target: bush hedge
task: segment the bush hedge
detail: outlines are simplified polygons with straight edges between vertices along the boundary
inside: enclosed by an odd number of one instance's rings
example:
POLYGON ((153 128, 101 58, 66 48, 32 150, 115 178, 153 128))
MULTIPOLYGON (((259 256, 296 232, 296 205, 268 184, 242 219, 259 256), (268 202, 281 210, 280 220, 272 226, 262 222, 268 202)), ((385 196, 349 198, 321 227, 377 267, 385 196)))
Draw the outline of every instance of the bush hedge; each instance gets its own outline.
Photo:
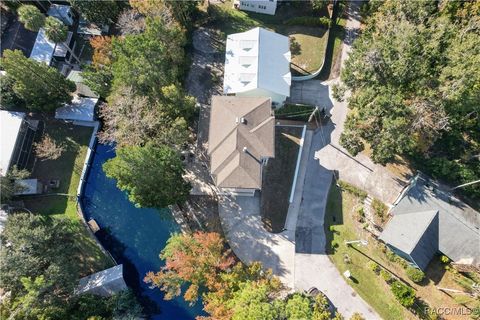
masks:
POLYGON ((331 20, 327 17, 319 17, 303 16, 299 16, 301 17, 296 17, 289 19, 284 22, 285 25, 297 25, 315 27, 319 27, 317 26, 328 28, 331 26, 331 20))
POLYGON ((425 278, 425 274, 419 269, 411 266, 408 266, 406 269, 406 273, 409 279, 416 283, 420 283, 425 278))
POLYGON ((409 287, 397 280, 394 280, 391 284, 390 288, 392 292, 398 301, 405 307, 409 308, 414 305, 415 299, 415 294, 414 290, 410 287, 409 287))
POLYGON ((361 198, 362 202, 368 195, 368 193, 348 183, 344 181, 338 181, 338 183, 341 189, 358 197, 361 198))

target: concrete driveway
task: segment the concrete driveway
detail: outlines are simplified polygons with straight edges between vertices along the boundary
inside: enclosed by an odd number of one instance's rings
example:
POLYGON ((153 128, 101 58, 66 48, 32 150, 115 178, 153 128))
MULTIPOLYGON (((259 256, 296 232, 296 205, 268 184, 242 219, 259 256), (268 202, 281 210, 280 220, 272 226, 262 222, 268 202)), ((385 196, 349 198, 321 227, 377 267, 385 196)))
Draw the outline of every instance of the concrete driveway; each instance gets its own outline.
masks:
POLYGON ((259 196, 252 197, 240 196, 235 197, 231 196, 227 197, 226 196, 219 199, 219 213, 223 229, 228 242, 234 252, 241 261, 245 263, 251 263, 257 261, 262 262, 263 266, 271 269, 279 277, 283 284, 290 288, 294 288, 293 273, 295 248, 294 247, 294 231, 287 231, 277 234, 273 234, 264 229, 261 219, 260 208, 260 200, 259 196))

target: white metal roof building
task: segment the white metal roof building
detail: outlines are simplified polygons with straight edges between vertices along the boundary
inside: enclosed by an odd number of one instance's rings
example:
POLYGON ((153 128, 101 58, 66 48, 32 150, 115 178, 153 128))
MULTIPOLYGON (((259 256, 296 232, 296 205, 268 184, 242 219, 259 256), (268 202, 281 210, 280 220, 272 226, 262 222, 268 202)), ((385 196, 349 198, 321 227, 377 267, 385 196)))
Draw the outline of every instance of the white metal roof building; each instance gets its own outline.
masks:
POLYGON ((18 137, 20 133, 25 115, 25 113, 18 112, 0 111, 0 175, 5 176, 11 164, 14 157, 15 149, 17 142, 18 137))
POLYGON ((86 277, 80 279, 79 284, 76 290, 75 289, 76 294, 82 294, 86 293, 98 295, 103 296, 110 296, 116 293, 127 289, 128 288, 124 280, 123 275, 123 265, 121 264, 114 267, 98 272, 86 277))
POLYGON ((282 104, 290 94, 291 77, 290 68, 291 56, 288 37, 267 30, 262 28, 255 28, 245 32, 228 35, 227 39, 226 48, 224 84, 224 94, 234 94, 238 96, 246 96, 271 97, 274 104, 282 104))
POLYGON ((55 118, 70 121, 88 121, 90 122, 95 120, 95 107, 98 101, 98 98, 82 97, 75 96, 70 104, 56 109, 55 118))
POLYGON ((68 52, 67 47, 69 45, 73 35, 69 30, 66 41, 57 45, 53 42, 47 39, 44 29, 40 28, 34 45, 30 55, 30 58, 39 62, 43 62, 49 66, 54 56, 55 57, 65 58, 68 52))
POLYGON ((266 14, 273 15, 274 15, 277 7, 277 0, 235 0, 234 3, 234 7, 241 10, 249 11, 266 14))
POLYGON ((51 41, 46 38, 44 29, 40 28, 38 32, 36 40, 31 52, 30 58, 39 62, 42 62, 50 65, 55 49, 55 43, 51 41))

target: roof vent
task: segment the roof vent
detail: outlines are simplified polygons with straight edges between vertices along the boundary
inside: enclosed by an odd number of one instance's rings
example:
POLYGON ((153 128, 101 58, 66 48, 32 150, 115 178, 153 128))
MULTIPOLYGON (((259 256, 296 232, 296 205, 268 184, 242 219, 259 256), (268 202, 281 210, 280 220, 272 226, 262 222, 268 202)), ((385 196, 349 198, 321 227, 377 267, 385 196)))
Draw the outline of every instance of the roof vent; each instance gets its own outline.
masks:
POLYGON ((240 121, 242 124, 246 124, 247 122, 247 121, 243 116, 242 118, 241 116, 240 121))

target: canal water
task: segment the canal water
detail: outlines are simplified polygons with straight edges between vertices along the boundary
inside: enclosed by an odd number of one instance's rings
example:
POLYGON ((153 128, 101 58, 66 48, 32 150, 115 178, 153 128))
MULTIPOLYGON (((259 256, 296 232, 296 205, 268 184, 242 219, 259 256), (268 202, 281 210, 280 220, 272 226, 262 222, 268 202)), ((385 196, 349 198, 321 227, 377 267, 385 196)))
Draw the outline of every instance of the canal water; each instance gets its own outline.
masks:
POLYGON ((146 273, 150 271, 158 271, 164 264, 159 255, 171 233, 178 232, 179 228, 167 209, 160 210, 144 208, 136 208, 128 199, 126 193, 117 188, 115 180, 106 177, 102 169, 102 163, 115 156, 113 146, 98 144, 93 158, 82 198, 83 209, 87 220, 91 218, 95 219, 102 230, 96 234, 102 244, 110 252, 117 262, 124 264, 124 276, 128 286, 134 290, 151 319, 167 320, 176 319, 193 319, 199 315, 205 315, 200 302, 191 308, 181 297, 168 301, 163 300, 163 294, 158 288, 150 289, 143 279, 146 273))

